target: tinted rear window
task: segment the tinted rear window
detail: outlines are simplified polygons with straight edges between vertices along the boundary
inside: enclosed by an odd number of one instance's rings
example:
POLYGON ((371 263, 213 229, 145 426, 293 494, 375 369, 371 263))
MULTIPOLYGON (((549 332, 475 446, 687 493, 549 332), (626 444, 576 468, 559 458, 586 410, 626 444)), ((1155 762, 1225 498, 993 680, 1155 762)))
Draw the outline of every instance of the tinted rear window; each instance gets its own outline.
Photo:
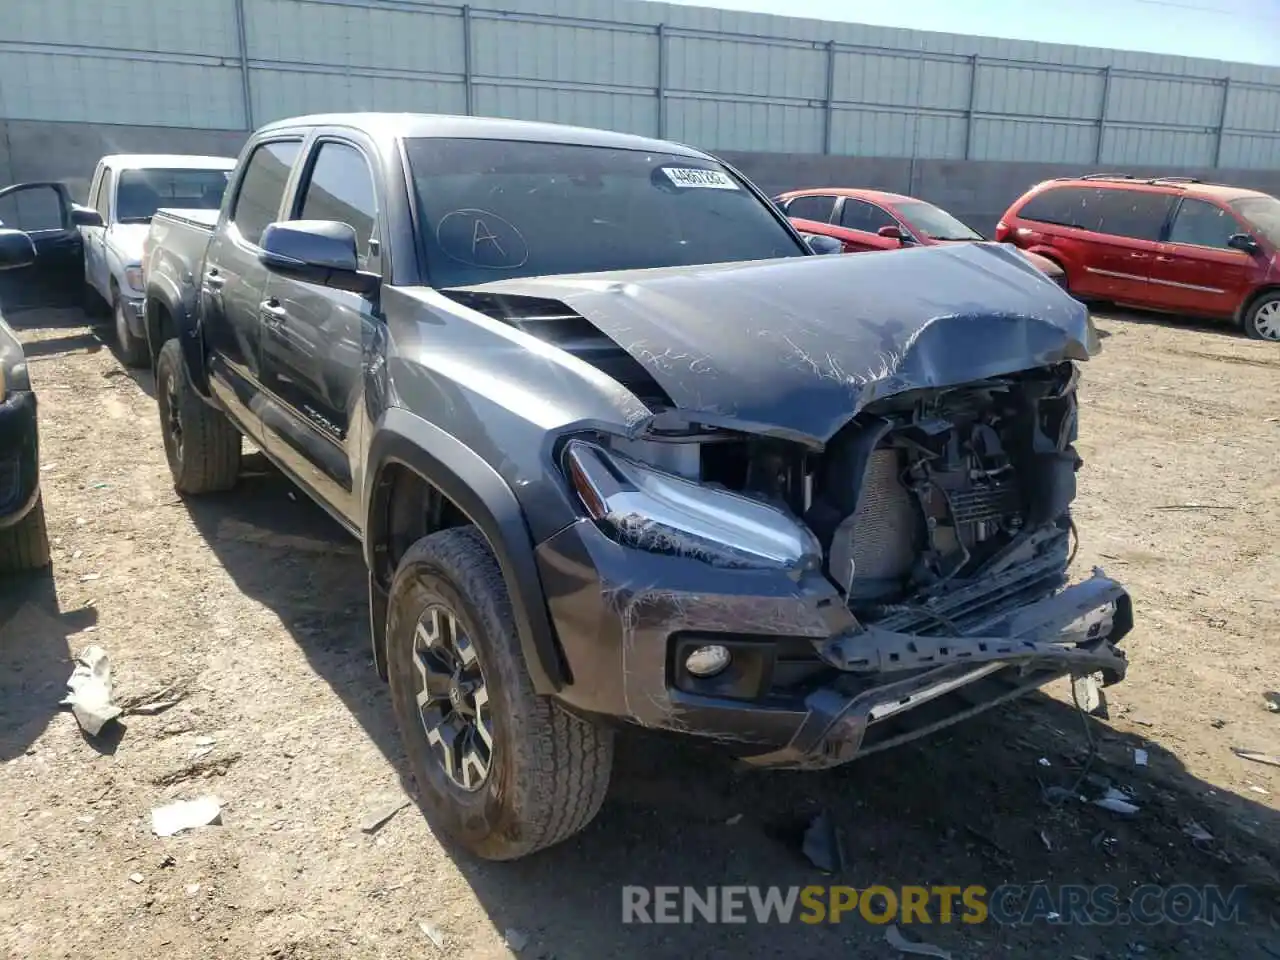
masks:
POLYGON ((421 138, 405 142, 416 195, 418 224, 432 285, 443 288, 521 277, 662 267, 809 255, 768 205, 726 169, 713 162, 652 152, 560 144, 472 139, 421 138))
POLYGON ((191 169, 136 169, 122 171, 119 175, 116 197, 116 221, 122 223, 144 223, 150 220, 158 208, 165 207, 184 209, 219 209, 231 171, 191 169))
POLYGON ((1139 239, 1157 240, 1173 200, 1172 196, 1154 192, 1098 187, 1053 187, 1036 194, 1016 214, 1023 219, 1139 239))

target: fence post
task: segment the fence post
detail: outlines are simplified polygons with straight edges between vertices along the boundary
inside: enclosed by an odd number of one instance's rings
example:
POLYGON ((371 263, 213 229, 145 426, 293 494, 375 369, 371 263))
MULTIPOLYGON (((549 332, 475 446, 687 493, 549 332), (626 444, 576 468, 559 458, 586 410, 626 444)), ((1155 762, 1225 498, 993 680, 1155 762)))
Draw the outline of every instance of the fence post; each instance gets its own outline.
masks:
POLYGON ((1111 81, 1111 66, 1107 65, 1102 71, 1103 85, 1098 121, 1097 142, 1095 152, 1095 163, 1101 164, 1103 156, 1104 137, 1109 101, 1109 96, 1111 81))
POLYGON ((824 113, 823 154, 828 155, 832 153, 832 147, 834 110, 835 66, 836 48, 834 39, 826 43, 826 80, 824 113))
POLYGON ((463 72, 465 113, 469 116, 474 115, 473 71, 472 54, 472 19, 471 8, 468 4, 461 7, 462 16, 463 38, 463 72))
POLYGON ((979 56, 975 54, 970 57, 970 78, 966 116, 966 133, 964 153, 964 160, 971 159, 974 129, 974 114, 976 99, 976 91, 979 68, 979 56))
POLYGON ((658 139, 666 139, 668 127, 666 94, 667 74, 667 50, 665 24, 659 23, 656 28, 657 46, 657 83, 656 87, 658 139))
POLYGON ((244 118, 247 130, 252 131, 256 128, 253 115, 253 109, 247 41, 246 17, 245 12, 245 0, 235 0, 234 9, 240 65, 244 118))
POLYGON ((1222 89, 1222 102, 1218 126, 1216 132, 1216 139, 1214 155, 1214 168, 1221 167, 1222 150, 1228 112, 1229 101, 1231 89, 1230 84, 1230 76, 1223 78, 1222 89))

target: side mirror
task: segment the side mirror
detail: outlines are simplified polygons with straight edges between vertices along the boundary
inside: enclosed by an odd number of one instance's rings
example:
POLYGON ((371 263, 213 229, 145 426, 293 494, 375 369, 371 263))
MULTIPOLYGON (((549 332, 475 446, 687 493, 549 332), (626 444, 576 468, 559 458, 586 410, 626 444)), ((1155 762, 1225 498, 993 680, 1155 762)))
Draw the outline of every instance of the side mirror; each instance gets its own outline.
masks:
POLYGON ((905 238, 900 228, 895 225, 887 225, 878 229, 877 233, 881 237, 900 241, 904 241, 905 238))
POLYGON ((71 222, 74 227, 99 227, 104 226, 103 219, 96 209, 73 203, 71 210, 71 222))
POLYGON ((33 242, 26 232, 18 230, 0 228, 0 270, 16 269, 31 265, 35 260, 37 255, 33 242))
POLYGON ((838 254, 843 252, 843 244, 836 238, 824 235, 810 234, 803 234, 804 239, 813 253, 821 255, 838 254))
POLYGON ((1243 233, 1238 233, 1229 237, 1227 241, 1227 247, 1249 253, 1256 253, 1260 248, 1257 240, 1249 234, 1243 233))
POLYGON ((259 260, 272 272, 295 279, 369 296, 378 290, 382 278, 359 270, 356 232, 350 225, 336 221, 314 220, 274 222, 265 228, 260 239, 259 260))

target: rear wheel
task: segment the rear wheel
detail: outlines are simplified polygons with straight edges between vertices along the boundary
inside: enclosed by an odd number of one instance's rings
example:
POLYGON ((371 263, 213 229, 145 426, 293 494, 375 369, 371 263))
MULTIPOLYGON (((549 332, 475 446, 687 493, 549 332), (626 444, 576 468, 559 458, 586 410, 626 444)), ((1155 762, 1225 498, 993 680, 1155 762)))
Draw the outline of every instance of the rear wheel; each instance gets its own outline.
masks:
POLYGON ((612 731, 569 714, 547 698, 536 695, 526 667, 502 573, 484 537, 473 526, 443 529, 416 542, 403 556, 390 590, 387 633, 389 677, 393 705, 425 813, 435 826, 474 855, 493 860, 514 860, 561 841, 584 828, 596 814, 607 791, 613 754, 612 731))
POLYGON ((175 487, 180 493, 199 494, 229 490, 235 485, 239 472, 241 452, 241 435, 226 416, 203 400, 190 382, 178 340, 170 339, 161 349, 156 368, 157 398, 165 451, 175 487))
POLYGON ((0 530, 0 572, 20 572, 42 569, 50 563, 50 552, 42 497, 38 497, 32 508, 22 520, 11 526, 0 530))
POLYGON ((120 358, 126 367, 136 368, 144 366, 148 358, 145 341, 134 334, 129 326, 125 301, 117 292, 112 306, 117 343, 120 358))
POLYGON ((1274 341, 1280 341, 1280 291, 1270 291, 1253 302, 1245 313, 1243 326, 1246 333, 1251 338, 1274 341))

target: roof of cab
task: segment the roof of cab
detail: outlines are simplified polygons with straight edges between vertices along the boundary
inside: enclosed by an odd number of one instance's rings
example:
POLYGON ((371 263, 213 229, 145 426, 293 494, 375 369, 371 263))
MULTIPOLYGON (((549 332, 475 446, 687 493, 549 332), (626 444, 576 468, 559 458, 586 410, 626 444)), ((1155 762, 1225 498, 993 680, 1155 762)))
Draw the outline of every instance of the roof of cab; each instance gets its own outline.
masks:
POLYGON ((259 129, 258 133, 300 128, 321 127, 346 127, 362 131, 375 138, 446 138, 507 140, 567 144, 664 153, 702 159, 712 159, 706 154, 687 146, 656 139, 604 130, 541 122, 493 118, 427 114, 362 112, 354 113, 308 115, 278 120, 259 129))
POLYGON ((233 169, 236 162, 236 158, 210 156, 156 154, 115 154, 104 156, 101 163, 114 169, 233 169))

